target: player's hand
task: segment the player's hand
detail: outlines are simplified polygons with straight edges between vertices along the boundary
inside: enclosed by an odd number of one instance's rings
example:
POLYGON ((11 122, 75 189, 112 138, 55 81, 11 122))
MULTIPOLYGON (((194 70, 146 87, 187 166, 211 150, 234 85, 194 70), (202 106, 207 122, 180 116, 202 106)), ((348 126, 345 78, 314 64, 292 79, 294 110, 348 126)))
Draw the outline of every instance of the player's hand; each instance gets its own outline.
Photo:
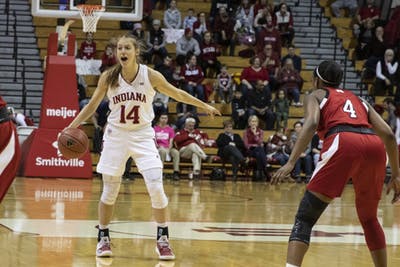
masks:
POLYGON ((205 109, 206 113, 212 117, 212 118, 216 115, 222 116, 221 115, 220 111, 213 107, 213 106, 206 104, 206 108, 205 109))
POLYGON ((388 195, 393 188, 394 193, 393 198, 391 202, 392 204, 399 203, 400 201, 400 176, 394 175, 393 174, 387 186, 387 190, 386 192, 388 195))
POLYGON ((274 173, 271 179, 270 183, 273 185, 280 183, 283 179, 289 176, 294 167, 295 166, 289 163, 286 163, 286 164, 279 169, 279 170, 274 173))

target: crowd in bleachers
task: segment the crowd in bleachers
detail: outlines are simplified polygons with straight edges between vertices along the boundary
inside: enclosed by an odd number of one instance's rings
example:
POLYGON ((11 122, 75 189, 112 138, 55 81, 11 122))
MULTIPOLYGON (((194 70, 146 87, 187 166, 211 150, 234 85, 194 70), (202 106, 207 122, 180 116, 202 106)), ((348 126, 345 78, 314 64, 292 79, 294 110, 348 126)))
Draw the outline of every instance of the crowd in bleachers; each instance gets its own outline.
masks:
MULTIPOLYGON (((276 163, 270 151, 267 159, 268 144, 264 140, 264 130, 275 130, 282 134, 287 131, 290 106, 301 107, 300 94, 303 81, 301 77, 302 59, 296 52, 292 42, 294 37, 293 18, 290 9, 284 1, 274 5, 273 1, 263 0, 250 2, 246 0, 238 1, 215 0, 210 3, 210 13, 200 12, 196 15, 194 9, 189 8, 185 16, 179 9, 177 0, 168 1, 162 20, 152 18, 149 11, 144 21, 133 23, 125 22, 120 25, 143 42, 142 59, 144 63, 153 65, 169 82, 202 100, 212 102, 218 102, 231 105, 232 115, 232 122, 224 122, 224 129, 214 146, 221 145, 221 138, 225 135, 229 135, 229 127, 243 130, 244 145, 240 149, 241 156, 234 158, 226 157, 223 148, 219 147, 217 160, 232 164, 234 180, 240 168, 243 172, 253 160, 253 180, 264 180, 270 176, 267 162, 276 163), (237 48, 243 49, 238 54, 249 58, 249 65, 236 74, 236 80, 230 71, 229 66, 222 64, 218 58, 222 55, 234 56, 237 48), (176 51, 168 51, 166 47, 167 34, 172 33, 162 29, 180 30, 181 36, 176 38, 176 51), (287 47, 288 53, 282 57, 282 46, 287 47), (205 84, 204 80, 213 81, 205 84)), ((157 137, 165 138, 164 129, 169 129, 170 142, 160 141, 160 155, 163 160, 173 159, 173 179, 180 179, 179 164, 181 158, 193 160, 192 172, 195 179, 200 175, 201 161, 212 159, 202 151, 202 147, 207 146, 207 135, 197 129, 200 119, 197 110, 193 107, 178 103, 176 121, 172 128, 167 127, 165 117, 168 112, 168 98, 161 94, 156 94, 153 107, 156 115, 155 127, 157 137)), ((81 43, 77 56, 82 60, 92 59, 96 52, 96 42, 92 34, 87 34, 86 40, 81 43)), ((116 44, 114 38, 106 46, 102 56, 101 73, 116 63, 116 44)), ((95 142, 101 140, 100 134, 104 126, 104 105, 101 105, 93 118, 95 129, 95 142)), ((125 177, 129 177, 130 162, 128 162, 125 177)), ((99 143, 93 146, 99 152, 99 143)), ((152 2, 153 9, 157 2, 152 2)))
MULTIPOLYGON (((253 180, 263 180, 269 177, 269 169, 264 166, 284 164, 296 139, 297 128, 301 128, 301 121, 293 125, 288 125, 289 109, 303 106, 300 99, 303 82, 301 75, 302 59, 296 52, 293 40, 295 34, 293 26, 293 15, 289 6, 283 1, 276 3, 266 0, 248 1, 213 0, 210 4, 210 12, 197 12, 192 7, 185 11, 179 9, 179 2, 172 0, 165 3, 154 1, 150 3, 152 8, 148 9, 149 1, 144 1, 146 17, 142 22, 130 23, 121 23, 121 27, 128 30, 143 42, 142 57, 144 63, 153 65, 156 70, 160 71, 169 82, 202 100, 210 102, 218 102, 231 105, 232 123, 225 122, 223 134, 233 137, 229 131, 229 127, 243 130, 244 147, 240 148, 235 158, 229 157, 223 160, 224 150, 219 146, 218 155, 222 161, 230 162, 233 167, 233 177, 236 178, 238 170, 253 162, 253 180), (220 56, 233 56, 238 54, 249 59, 249 65, 243 67, 239 74, 230 72, 230 68, 219 60, 220 56), (176 50, 167 49, 167 35, 175 32, 176 50), (159 10, 164 8, 163 19, 151 18, 151 10, 158 5, 159 10), (263 135, 264 130, 277 132, 265 142, 263 135), (282 47, 287 47, 288 54, 282 56, 282 47), (256 140, 261 143, 248 144, 249 140, 256 140)), ((380 19, 380 10, 374 6, 374 1, 367 0, 365 6, 358 8, 356 1, 334 1, 331 5, 333 16, 341 16, 340 8, 348 8, 347 15, 356 14, 353 30, 358 42, 356 53, 357 58, 366 60, 366 68, 365 75, 368 75, 368 66, 373 66, 375 81, 375 93, 380 94, 396 95, 395 88, 400 80, 396 61, 397 43, 389 40, 385 35, 396 36, 400 31, 396 29, 399 9, 395 9, 386 27, 380 19), (396 23, 396 27, 387 27, 396 23)), ((174 159, 174 178, 179 179, 179 158, 193 159, 193 175, 197 178, 200 172, 199 162, 211 159, 201 149, 207 144, 195 142, 199 146, 183 153, 179 150, 183 147, 174 141, 159 152, 163 160, 174 159)), ((174 127, 174 134, 189 136, 191 131, 197 128, 200 119, 197 110, 190 106, 178 104, 174 127)), ((316 163, 320 141, 316 140, 311 143, 300 159, 292 175, 297 182, 308 180, 316 163)), ((162 119, 168 112, 169 99, 159 93, 155 98, 154 109, 157 116, 157 127, 165 127, 162 119)), ((101 72, 115 64, 115 40, 110 40, 102 57, 101 72)), ((88 35, 80 47, 79 57, 86 59, 95 54, 96 46, 92 36, 88 35)), ((395 105, 400 103, 400 94, 394 101, 395 105)), ((207 140, 207 136, 201 136, 201 140, 207 140)))

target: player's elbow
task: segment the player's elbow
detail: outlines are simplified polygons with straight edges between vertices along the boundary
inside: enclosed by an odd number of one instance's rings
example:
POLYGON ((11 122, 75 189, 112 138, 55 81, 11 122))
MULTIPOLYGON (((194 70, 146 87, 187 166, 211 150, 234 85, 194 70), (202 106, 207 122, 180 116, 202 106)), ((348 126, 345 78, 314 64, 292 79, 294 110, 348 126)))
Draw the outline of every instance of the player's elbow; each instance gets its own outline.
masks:
POLYGON ((393 132, 385 129, 386 130, 382 130, 380 134, 379 134, 381 138, 384 142, 386 144, 392 142, 396 142, 396 138, 393 132))

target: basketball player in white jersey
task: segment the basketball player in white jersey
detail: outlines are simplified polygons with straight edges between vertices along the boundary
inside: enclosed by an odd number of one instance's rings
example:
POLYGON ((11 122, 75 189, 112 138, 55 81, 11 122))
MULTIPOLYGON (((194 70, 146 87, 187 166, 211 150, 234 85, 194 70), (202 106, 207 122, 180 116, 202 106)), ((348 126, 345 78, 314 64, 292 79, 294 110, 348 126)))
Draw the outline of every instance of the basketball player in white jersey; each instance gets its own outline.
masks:
POLYGON ((151 200, 154 216, 157 223, 157 240, 156 251, 160 259, 167 260, 175 259, 168 240, 168 230, 166 214, 168 200, 164 192, 162 177, 162 164, 155 143, 155 134, 151 125, 154 115, 152 106, 153 98, 157 91, 173 98, 178 101, 199 107, 211 116, 221 115, 218 110, 170 84, 160 73, 139 63, 140 45, 133 36, 125 35, 118 39, 117 48, 118 64, 104 72, 99 79, 98 86, 89 102, 68 127, 77 127, 92 115, 106 94, 110 101, 109 106, 111 111, 108 117, 108 122, 105 130, 103 148, 97 168, 97 172, 102 173, 103 179, 103 190, 99 204, 99 231, 96 255, 100 257, 112 256, 108 226, 111 220, 114 206, 120 189, 121 179, 127 159, 131 156, 134 160, 145 181, 151 200))

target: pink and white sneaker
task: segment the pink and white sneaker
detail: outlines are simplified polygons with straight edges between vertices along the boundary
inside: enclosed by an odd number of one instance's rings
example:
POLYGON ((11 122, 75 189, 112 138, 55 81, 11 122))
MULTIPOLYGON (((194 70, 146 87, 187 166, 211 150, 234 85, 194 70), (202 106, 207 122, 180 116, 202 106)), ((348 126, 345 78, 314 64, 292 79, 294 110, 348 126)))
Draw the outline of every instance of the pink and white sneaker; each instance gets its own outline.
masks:
POLYGON ((96 256, 99 257, 111 257, 112 255, 111 245, 110 240, 108 236, 105 236, 101 238, 97 245, 96 252, 96 256))
POLYGON ((157 242, 157 245, 155 249, 157 254, 158 254, 160 260, 174 260, 175 258, 175 256, 170 246, 167 236, 161 236, 157 242))

